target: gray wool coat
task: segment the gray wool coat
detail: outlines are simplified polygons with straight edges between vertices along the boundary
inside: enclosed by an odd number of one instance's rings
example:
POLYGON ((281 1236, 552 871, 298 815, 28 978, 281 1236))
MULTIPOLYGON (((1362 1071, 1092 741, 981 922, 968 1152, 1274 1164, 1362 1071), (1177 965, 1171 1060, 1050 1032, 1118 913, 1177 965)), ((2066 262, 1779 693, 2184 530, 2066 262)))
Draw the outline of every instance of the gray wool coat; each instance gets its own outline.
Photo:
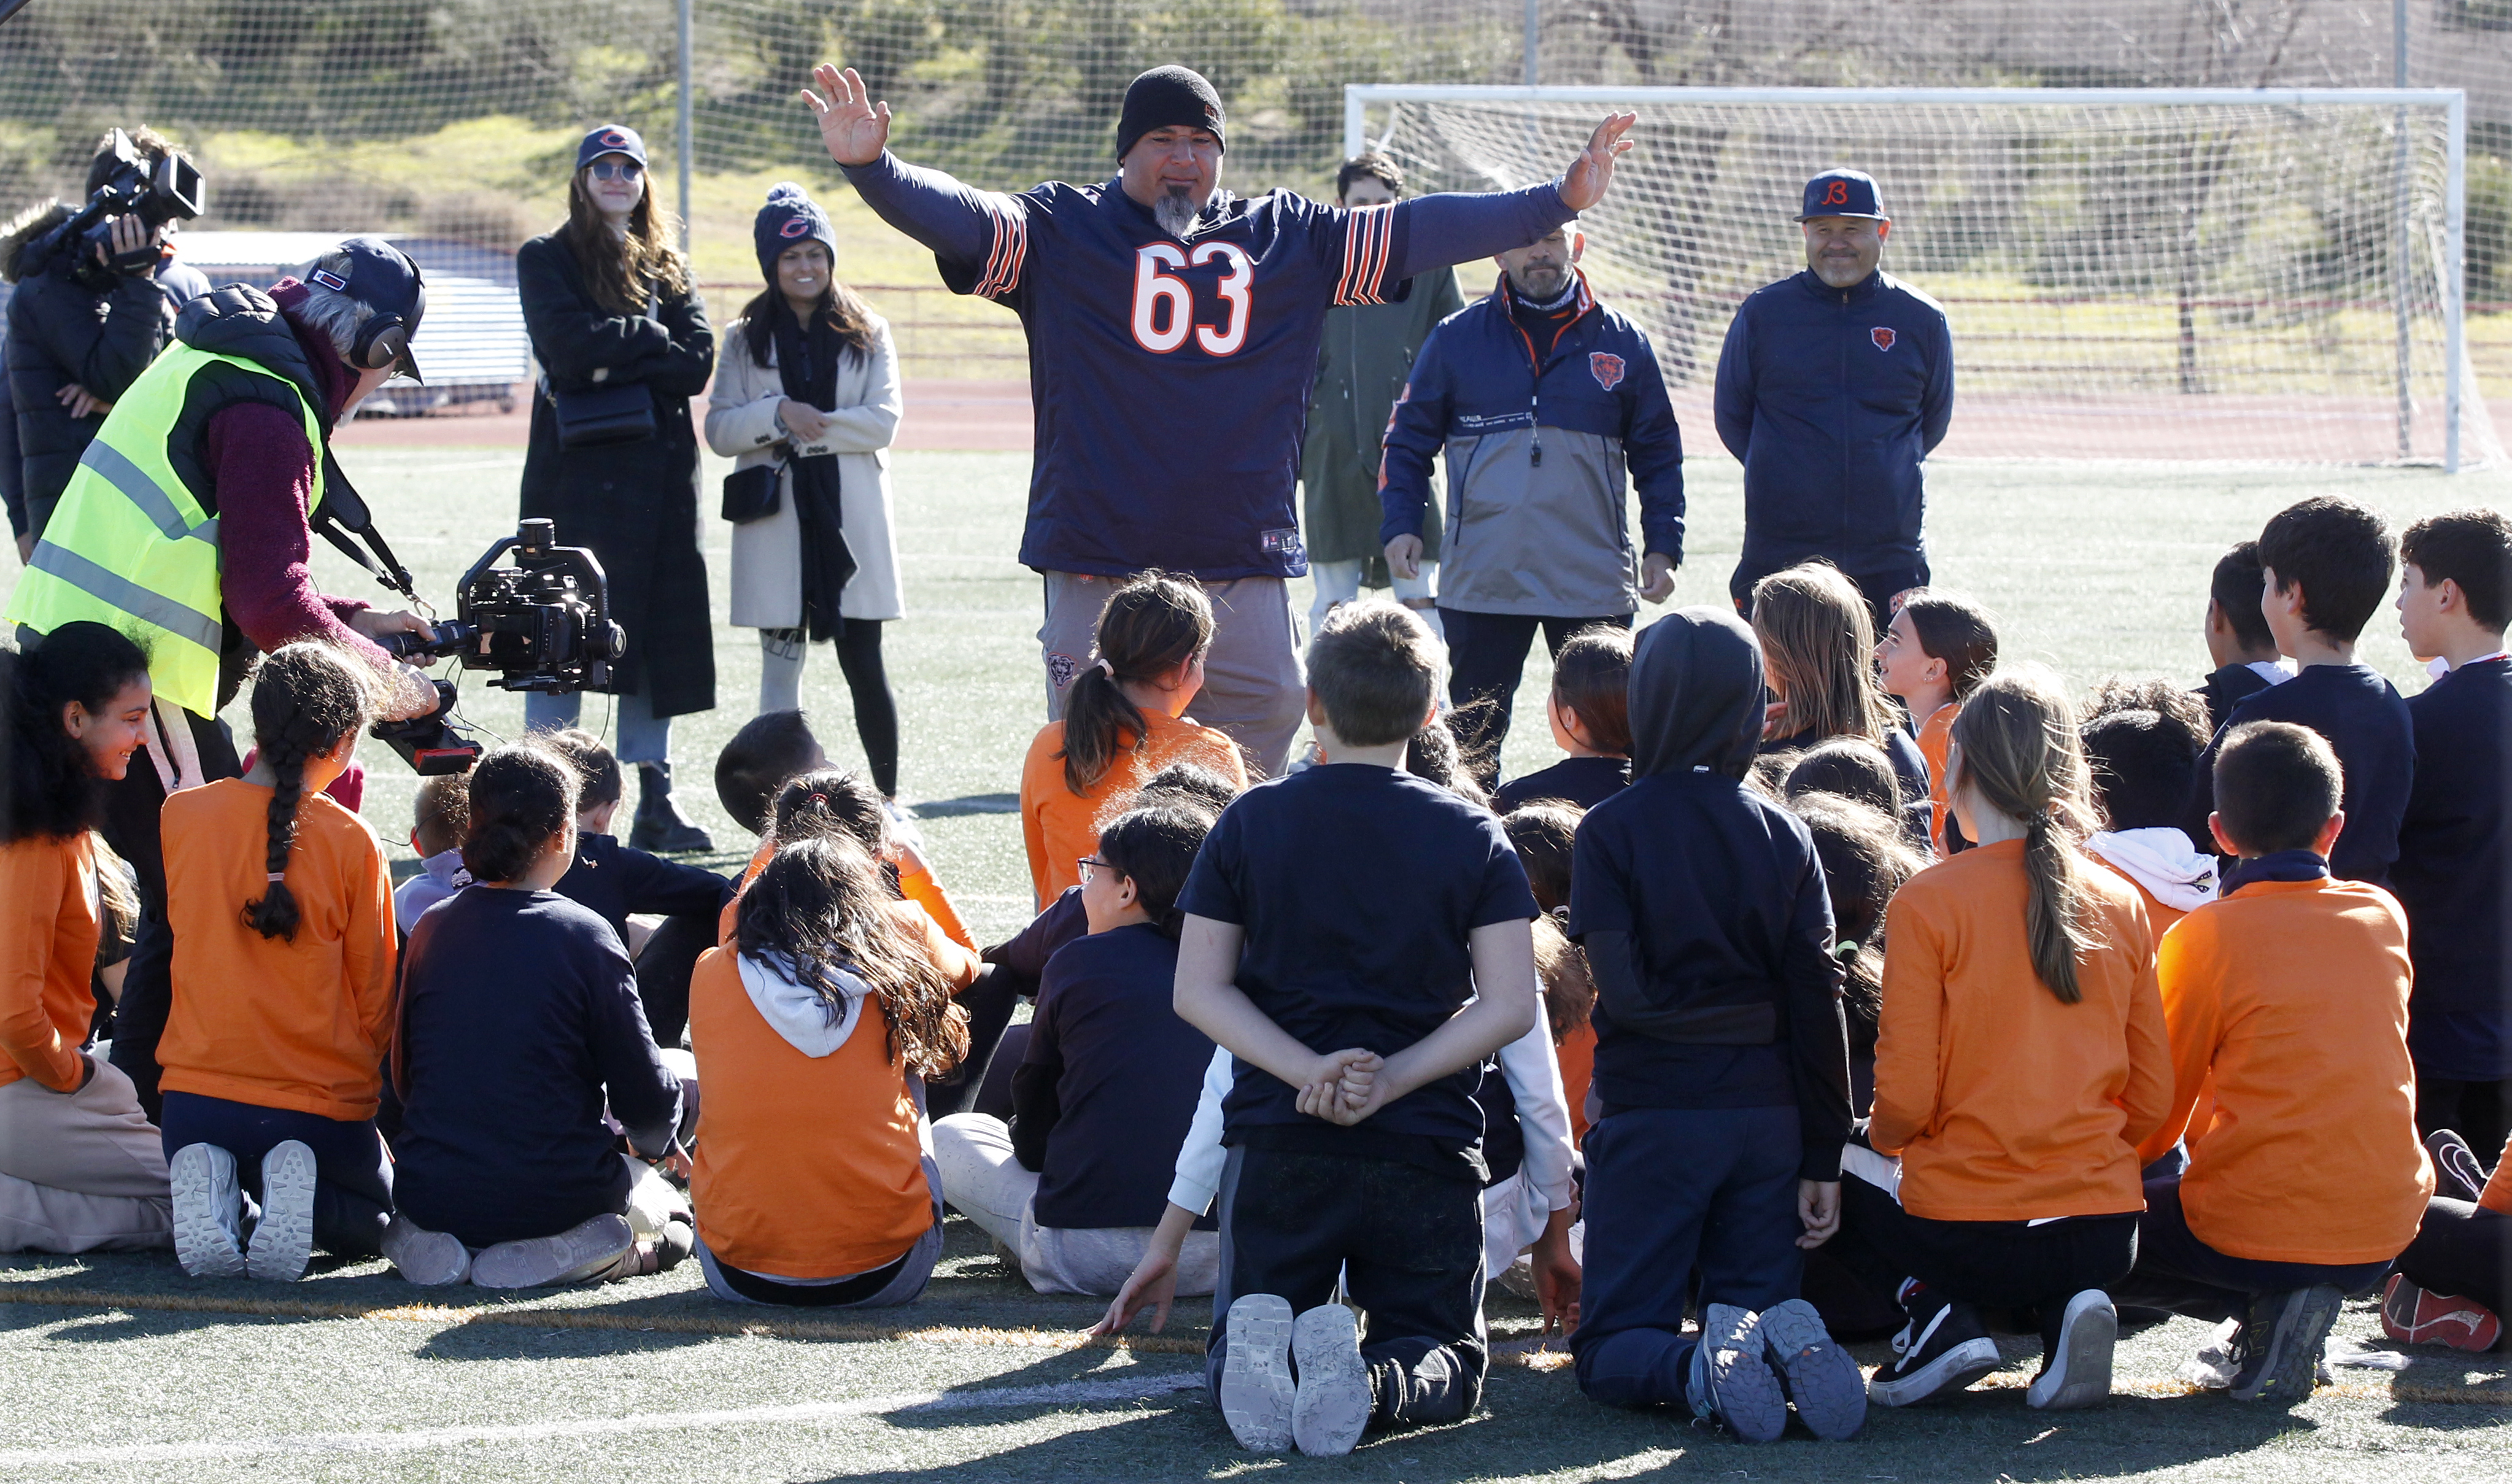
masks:
MULTIPOLYGON (((888 450, 903 413, 903 397, 893 340, 886 321, 874 316, 874 346, 869 356, 840 362, 833 420, 819 443, 797 448, 776 415, 784 395, 771 341, 765 366, 752 359, 742 320, 726 329, 704 426, 709 447, 743 469, 790 454, 839 455, 844 535, 858 567, 839 599, 843 617, 889 621, 904 616, 895 538, 888 450)), ((761 520, 734 524, 731 548, 731 620, 735 625, 776 629, 800 627, 803 621, 801 536, 789 474, 781 479, 777 510, 761 520)))

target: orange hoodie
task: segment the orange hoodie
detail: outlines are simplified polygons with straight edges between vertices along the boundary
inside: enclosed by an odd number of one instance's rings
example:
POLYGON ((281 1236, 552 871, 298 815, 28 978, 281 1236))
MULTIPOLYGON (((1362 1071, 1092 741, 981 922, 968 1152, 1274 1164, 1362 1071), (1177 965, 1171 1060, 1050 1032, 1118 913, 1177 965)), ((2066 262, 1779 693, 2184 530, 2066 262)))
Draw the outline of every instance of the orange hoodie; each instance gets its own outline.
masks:
POLYGON ((1959 702, 1949 702, 1933 712, 1917 728, 1916 741, 1929 768, 1930 782, 1930 832, 1932 846, 1938 855, 1945 854, 1945 831, 1950 809, 1946 778, 1950 742, 1950 728, 1962 710, 1959 702))
POLYGON ((2096 946, 2079 960, 2080 1003, 2064 1004, 2037 980, 2026 944, 2023 841, 2008 840, 1958 854, 1925 870, 1901 888, 1889 907, 1870 1143, 1902 1157, 1901 1201, 1914 1215, 1940 1220, 2010 1222, 2141 1211, 2143 1204, 2136 1144, 2161 1122, 2171 1101, 2171 1067, 2148 925, 2135 889, 2105 869, 2085 869, 2085 927, 2096 946))
POLYGON ((2321 880, 2256 881, 2187 915, 2162 942, 2159 969, 2175 1065, 2176 1100, 2155 1140, 2167 1148, 2187 1121, 2199 1089, 2212 1071, 2217 1098, 2214 1125, 2192 1144, 2180 1198, 2191 1231, 2220 1253, 2248 1260, 2339 1266, 2388 1261, 2415 1237, 2434 1178, 2414 1123, 2414 1076, 2405 1040, 2412 977, 2404 914, 2388 893, 2367 882, 2321 880))
POLYGON ((65 839, 33 837, 0 847, 0 1087, 28 1076, 59 1093, 77 1089, 85 1070, 79 1054, 96 1008, 90 983, 101 934, 92 834, 83 832, 65 839))
POLYGON ((168 798, 160 815, 173 943, 171 1010, 159 1048, 163 1089, 348 1120, 372 1117, 377 1110, 395 1005, 396 932, 389 879, 379 841, 365 821, 321 793, 302 799, 285 877, 303 916, 294 939, 263 937, 242 919, 243 908, 266 891, 265 834, 271 788, 231 778, 168 798))
POLYGON ((1066 779, 1063 760, 1064 722, 1049 722, 1035 736, 1023 765, 1019 798, 1024 837, 1039 911, 1079 880, 1078 861, 1097 848, 1099 815, 1104 806, 1120 802, 1169 762, 1184 762, 1205 766, 1242 790, 1248 785, 1243 758, 1227 734, 1186 719, 1147 712, 1150 733, 1139 749, 1119 749, 1107 771, 1086 795, 1075 795, 1066 779))

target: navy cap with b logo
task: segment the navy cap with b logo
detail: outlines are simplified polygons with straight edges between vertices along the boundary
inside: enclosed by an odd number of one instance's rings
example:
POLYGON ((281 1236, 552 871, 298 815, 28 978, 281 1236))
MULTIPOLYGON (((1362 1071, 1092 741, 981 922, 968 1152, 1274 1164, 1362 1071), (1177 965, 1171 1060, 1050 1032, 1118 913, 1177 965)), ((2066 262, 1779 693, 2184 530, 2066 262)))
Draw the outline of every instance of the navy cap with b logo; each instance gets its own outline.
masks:
POLYGON ((624 125, 607 124, 589 131, 580 141, 574 169, 580 171, 606 154, 621 154, 644 166, 649 163, 644 141, 638 132, 624 125))
POLYGON ((389 366, 414 382, 422 380, 410 344, 422 320, 426 302, 423 275, 413 260, 379 238, 364 236, 342 240, 335 249, 348 259, 345 277, 318 267, 308 274, 311 283, 361 301, 374 312, 361 328, 347 358, 357 368, 379 371, 389 366))
POLYGON ((1800 221, 1815 217, 1831 216, 1889 219, 1880 203, 1880 194, 1873 177, 1857 171, 1835 169, 1816 176, 1805 184, 1802 213, 1794 219, 1800 221))

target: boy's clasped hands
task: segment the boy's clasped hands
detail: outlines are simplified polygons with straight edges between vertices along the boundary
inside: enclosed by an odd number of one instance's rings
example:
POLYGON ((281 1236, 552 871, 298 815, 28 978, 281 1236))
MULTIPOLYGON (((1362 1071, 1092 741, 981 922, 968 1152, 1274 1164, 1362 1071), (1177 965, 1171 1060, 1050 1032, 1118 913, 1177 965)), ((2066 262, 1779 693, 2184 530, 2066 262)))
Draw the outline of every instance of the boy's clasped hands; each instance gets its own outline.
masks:
POLYGON ((1343 1126, 1356 1125, 1389 1101, 1389 1080, 1381 1074, 1386 1063, 1375 1053, 1355 1048, 1318 1056, 1309 1078, 1302 1085, 1295 1101, 1299 1112, 1343 1126))

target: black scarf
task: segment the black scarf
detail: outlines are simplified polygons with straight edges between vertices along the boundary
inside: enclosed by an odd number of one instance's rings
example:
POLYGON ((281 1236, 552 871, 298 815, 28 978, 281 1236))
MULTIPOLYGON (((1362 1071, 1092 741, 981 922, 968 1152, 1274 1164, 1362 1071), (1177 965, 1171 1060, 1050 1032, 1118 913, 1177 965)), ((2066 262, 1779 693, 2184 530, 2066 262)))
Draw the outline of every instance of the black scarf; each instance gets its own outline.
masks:
MULTIPOLYGON (((842 488, 838 455, 789 456, 790 487, 800 529, 802 560, 803 629, 811 643, 834 640, 841 630, 840 596, 858 567, 843 529, 842 488)), ((773 316, 773 345, 785 397, 825 411, 835 407, 837 372, 845 345, 824 317, 815 315, 806 334, 787 305, 773 316)))

